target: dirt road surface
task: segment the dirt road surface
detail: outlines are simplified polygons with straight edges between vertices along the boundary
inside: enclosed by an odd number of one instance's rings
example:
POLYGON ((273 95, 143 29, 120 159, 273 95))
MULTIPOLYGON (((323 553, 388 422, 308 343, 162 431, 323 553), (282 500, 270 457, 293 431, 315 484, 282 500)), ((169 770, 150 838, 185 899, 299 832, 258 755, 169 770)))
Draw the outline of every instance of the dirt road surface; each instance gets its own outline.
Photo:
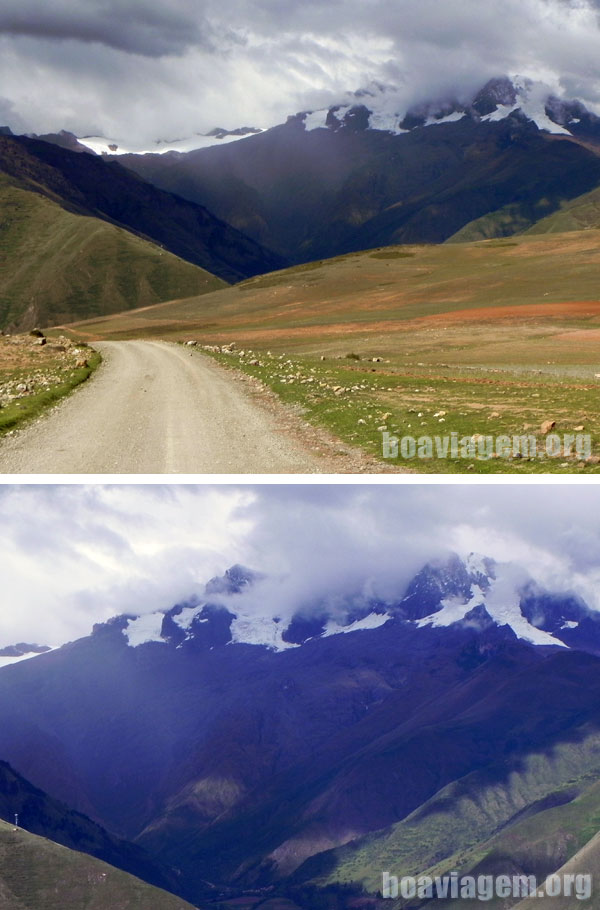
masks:
POLYGON ((177 345, 150 341, 126 341, 96 343, 104 361, 93 377, 48 414, 0 442, 0 473, 125 473, 129 474, 150 473, 172 474, 191 473, 327 473, 340 470, 301 439, 283 430, 275 414, 260 406, 238 380, 203 355, 177 345))

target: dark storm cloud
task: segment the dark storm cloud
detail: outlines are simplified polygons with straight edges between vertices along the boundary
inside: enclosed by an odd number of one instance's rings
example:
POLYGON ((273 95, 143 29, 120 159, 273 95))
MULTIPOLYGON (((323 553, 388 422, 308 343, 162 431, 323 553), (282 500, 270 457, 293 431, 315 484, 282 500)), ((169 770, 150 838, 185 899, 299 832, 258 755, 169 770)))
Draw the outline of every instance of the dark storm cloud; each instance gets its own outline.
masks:
POLYGON ((597 63, 599 47, 598 3, 587 0, 403 0, 246 0, 58 0, 50 5, 38 0, 7 0, 0 7, 0 68, 4 95, 16 104, 16 111, 36 132, 64 127, 80 133, 96 130, 130 145, 170 135, 186 136, 220 125, 234 127, 244 123, 269 127, 297 110, 326 105, 374 80, 395 84, 399 109, 432 96, 470 93, 491 76, 517 72, 543 79, 558 91, 564 90, 594 104, 600 97, 597 63))
POLYGON ((113 0, 89 0, 85 3, 60 0, 49 5, 38 0, 22 0, 15 2, 8 1, 0 9, 0 32, 17 36, 29 36, 52 40, 74 40, 84 42, 95 42, 123 51, 151 56, 158 56, 181 53, 191 45, 207 48, 211 47, 210 28, 203 18, 194 12, 194 6, 186 3, 154 3, 113 0))

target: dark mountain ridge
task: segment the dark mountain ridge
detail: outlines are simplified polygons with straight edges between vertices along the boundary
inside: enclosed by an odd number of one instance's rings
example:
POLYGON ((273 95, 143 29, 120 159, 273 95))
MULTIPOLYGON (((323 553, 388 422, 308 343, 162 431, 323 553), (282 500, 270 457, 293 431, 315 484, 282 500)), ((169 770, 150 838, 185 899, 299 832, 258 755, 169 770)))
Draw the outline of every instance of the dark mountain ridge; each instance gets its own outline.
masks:
POLYGON ((156 243, 185 260, 199 266, 227 281, 232 282, 283 266, 285 261, 213 216, 202 206, 165 192, 147 183, 117 162, 110 162, 103 157, 74 151, 46 142, 21 136, 0 135, 0 171, 19 181, 21 186, 33 192, 43 194, 75 214, 92 216, 122 227, 156 243))
POLYGON ((140 847, 113 836, 82 814, 74 811, 32 785, 12 768, 8 763, 0 761, 0 818, 12 825, 17 820, 19 827, 29 832, 49 839, 70 849, 88 854, 158 887, 171 891, 177 891, 178 879, 176 873, 162 866, 140 847))
POLYGON ((559 208, 562 202, 579 196, 600 184, 600 119, 577 101, 566 101, 550 95, 538 102, 535 86, 502 78, 491 81, 468 101, 428 102, 394 115, 384 94, 365 93, 322 112, 298 113, 281 125, 229 145, 162 155, 123 155, 118 160, 158 186, 205 205, 229 223, 297 263, 387 244, 444 242, 473 221, 496 214, 502 217, 485 229, 502 235, 523 230, 559 208))
POLYGON ((89 815, 122 838, 133 839, 165 865, 181 869, 182 896, 197 902, 208 893, 206 881, 225 887, 264 887, 283 882, 309 858, 400 821, 452 782, 483 769, 501 785, 534 754, 576 746, 599 727, 600 669, 597 639, 598 615, 573 595, 544 592, 523 573, 479 557, 452 557, 427 566, 391 601, 350 595, 332 610, 325 599, 284 619, 246 609, 245 592, 260 592, 261 576, 237 566, 185 603, 149 616, 123 615, 94 628, 93 635, 0 671, 0 752, 36 785, 89 815))

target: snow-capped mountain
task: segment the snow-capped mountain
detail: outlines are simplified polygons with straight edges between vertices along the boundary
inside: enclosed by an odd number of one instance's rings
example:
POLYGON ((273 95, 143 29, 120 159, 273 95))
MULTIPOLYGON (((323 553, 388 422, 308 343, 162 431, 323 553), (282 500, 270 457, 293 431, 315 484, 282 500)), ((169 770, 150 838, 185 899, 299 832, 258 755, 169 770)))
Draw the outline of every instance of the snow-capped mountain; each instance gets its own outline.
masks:
POLYGON ((314 603, 283 621, 280 615, 257 612, 254 597, 249 607, 245 595, 262 581, 263 576, 241 566, 234 566, 221 578, 210 580, 201 595, 167 610, 136 616, 119 617, 111 622, 118 623, 129 646, 135 648, 152 642, 195 651, 230 645, 255 645, 277 652, 300 647, 316 639, 376 629, 387 624, 409 623, 418 629, 463 626, 482 629, 494 626, 511 632, 517 638, 534 645, 578 648, 600 654, 600 615, 572 594, 552 594, 537 586, 525 571, 513 565, 499 564, 487 557, 472 553, 464 560, 452 553, 446 560, 427 564, 415 577, 401 597, 388 601, 366 598, 359 593, 328 608, 325 601, 314 603))
POLYGON ((344 102, 327 108, 298 114, 308 132, 317 129, 378 130, 398 135, 420 128, 456 122, 466 118, 478 123, 498 122, 514 114, 534 124, 538 129, 552 134, 576 136, 584 131, 600 135, 600 118, 578 101, 558 98, 546 84, 517 76, 492 79, 466 102, 453 99, 427 101, 406 110, 397 102, 397 94, 393 87, 376 85, 369 89, 355 93, 344 102))
POLYGON ((51 647, 20 642, 14 645, 4 647, 0 649, 0 668, 14 663, 33 658, 39 655, 50 651, 51 647))
MULTIPOLYGON (((578 101, 557 97, 548 85, 518 76, 493 78, 469 100, 446 99, 430 100, 406 109, 399 101, 395 87, 377 84, 349 94, 337 104, 324 108, 300 113, 291 118, 302 121, 306 131, 320 129, 361 131, 372 130, 399 135, 417 128, 456 122, 466 118, 479 122, 498 122, 514 114, 535 124, 537 128, 552 134, 574 136, 586 131, 600 135, 600 118, 578 101)), ((245 126, 232 130, 216 128, 208 132, 170 140, 158 139, 152 143, 140 146, 127 140, 100 136, 76 137, 78 145, 97 154, 109 155, 183 153, 220 146, 261 133, 263 129, 245 126)), ((58 137, 71 136, 63 131, 58 137)))
POLYGON ((118 160, 153 184, 206 206, 217 216, 293 262, 306 262, 391 244, 440 243, 453 238, 475 240, 521 232, 600 184, 600 118, 578 101, 561 97, 549 87, 520 78, 503 77, 491 80, 468 98, 430 99, 408 110, 399 93, 389 86, 371 86, 321 110, 303 111, 288 118, 286 122, 240 140, 183 153, 126 155, 118 160))
POLYGON ((241 127, 233 130, 228 130, 221 128, 215 128, 207 133, 196 133, 191 136, 169 140, 158 139, 152 143, 141 146, 126 139, 107 138, 103 136, 86 136, 77 138, 79 145, 96 154, 109 155, 140 154, 164 154, 168 152, 178 152, 183 153, 225 144, 243 139, 262 132, 260 128, 250 127, 241 127))
MULTIPOLYGON (((503 780, 534 756, 577 742, 597 728, 600 697, 600 644, 598 615, 573 594, 545 591, 519 568, 476 555, 450 556, 427 564, 392 596, 375 598, 376 578, 354 592, 325 591, 300 608, 287 611, 273 580, 237 565, 180 604, 149 614, 138 608, 95 627, 91 635, 0 671, 0 755, 32 783, 87 814, 112 832, 142 845, 162 862, 178 868, 186 898, 203 907, 209 882, 255 888, 280 882, 317 854, 398 822, 452 783, 483 770, 487 781, 503 780)), ((586 751, 577 749, 561 771, 571 783, 583 768, 586 751)), ((535 798, 517 804, 517 812, 535 798)))

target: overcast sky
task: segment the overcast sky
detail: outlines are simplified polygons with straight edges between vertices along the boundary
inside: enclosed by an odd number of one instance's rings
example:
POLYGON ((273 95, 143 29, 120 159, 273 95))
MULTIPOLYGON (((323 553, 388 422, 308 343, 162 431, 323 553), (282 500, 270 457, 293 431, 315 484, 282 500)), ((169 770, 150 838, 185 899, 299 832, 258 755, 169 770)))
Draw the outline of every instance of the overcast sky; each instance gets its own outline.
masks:
POLYGON ((598 71, 600 42, 598 0, 340 0, 52 0, 3 0, 0 9, 0 120, 18 131, 70 130, 78 134, 100 134, 139 146, 156 139, 185 138, 214 127, 271 126, 298 110, 322 106, 375 80, 396 86, 402 103, 407 104, 437 95, 474 90, 491 76, 518 73, 542 79, 557 89, 598 109, 600 102, 598 71))
POLYGON ((271 577, 254 609, 285 615, 317 598, 361 590, 384 595, 399 592, 426 561, 450 549, 465 555, 472 551, 520 564, 552 589, 575 589, 600 610, 600 486, 518 486, 412 485, 204 486, 45 486, 7 485, 0 488, 0 647, 25 640, 54 646, 89 633, 93 624, 121 612, 142 613, 166 608, 200 591, 207 580, 238 561, 271 577))

